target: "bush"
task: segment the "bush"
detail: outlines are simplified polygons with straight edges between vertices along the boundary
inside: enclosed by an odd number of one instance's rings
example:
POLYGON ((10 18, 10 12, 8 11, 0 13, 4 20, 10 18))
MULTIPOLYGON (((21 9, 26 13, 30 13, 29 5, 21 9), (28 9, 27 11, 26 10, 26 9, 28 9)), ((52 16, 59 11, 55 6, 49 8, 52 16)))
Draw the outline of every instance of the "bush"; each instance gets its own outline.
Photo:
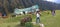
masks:
POLYGON ((33 24, 31 22, 27 22, 26 24, 25 22, 25 27, 33 27, 33 24))

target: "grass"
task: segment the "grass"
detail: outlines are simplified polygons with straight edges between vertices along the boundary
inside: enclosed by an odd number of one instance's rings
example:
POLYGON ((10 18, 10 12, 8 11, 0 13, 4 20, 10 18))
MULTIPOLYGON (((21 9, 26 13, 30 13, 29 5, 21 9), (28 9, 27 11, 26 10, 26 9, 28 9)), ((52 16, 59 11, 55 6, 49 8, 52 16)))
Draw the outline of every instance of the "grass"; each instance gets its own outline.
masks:
MULTIPOLYGON (((42 13, 42 16, 40 17, 41 19, 40 19, 42 24, 43 23, 45 25, 45 27, 60 27, 60 10, 56 10, 56 16, 52 16, 51 13, 50 14, 47 14, 47 12, 41 12, 42 13)), ((16 27, 18 24, 20 24, 20 20, 21 20, 21 18, 25 17, 25 16, 27 16, 27 15, 23 15, 18 17, 14 17, 14 18, 7 18, 7 19, 2 19, 2 18, 0 18, 0 27, 7 27, 7 26, 10 26, 10 27, 16 27)), ((32 18, 33 18, 33 22, 35 22, 37 20, 35 19, 36 17, 35 15, 32 15, 32 18)), ((49 11, 50 12, 50 11, 49 11)), ((36 26, 35 27, 36 27, 36 26)))

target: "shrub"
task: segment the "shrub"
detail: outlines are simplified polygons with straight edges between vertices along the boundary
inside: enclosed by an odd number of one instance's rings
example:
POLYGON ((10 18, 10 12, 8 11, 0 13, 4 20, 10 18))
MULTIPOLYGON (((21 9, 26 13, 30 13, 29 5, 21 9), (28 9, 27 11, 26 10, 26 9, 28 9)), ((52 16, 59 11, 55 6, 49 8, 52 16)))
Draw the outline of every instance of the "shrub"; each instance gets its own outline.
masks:
POLYGON ((25 22, 25 27, 33 27, 33 24, 31 22, 27 22, 26 24, 25 22))

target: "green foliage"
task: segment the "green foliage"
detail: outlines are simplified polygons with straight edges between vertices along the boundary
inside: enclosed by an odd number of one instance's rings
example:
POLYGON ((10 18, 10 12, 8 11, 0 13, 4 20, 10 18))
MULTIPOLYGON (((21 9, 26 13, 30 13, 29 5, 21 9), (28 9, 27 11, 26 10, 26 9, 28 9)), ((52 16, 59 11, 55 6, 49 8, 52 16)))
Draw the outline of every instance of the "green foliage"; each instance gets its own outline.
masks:
POLYGON ((25 27, 33 27, 33 24, 31 22, 27 22, 26 24, 25 22, 25 27))

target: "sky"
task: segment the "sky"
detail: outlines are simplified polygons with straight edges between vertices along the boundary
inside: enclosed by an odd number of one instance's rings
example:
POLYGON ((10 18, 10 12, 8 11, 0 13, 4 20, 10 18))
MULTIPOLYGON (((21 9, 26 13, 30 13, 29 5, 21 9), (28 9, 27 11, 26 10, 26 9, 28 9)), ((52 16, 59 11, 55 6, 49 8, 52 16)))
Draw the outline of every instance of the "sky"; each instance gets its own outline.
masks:
POLYGON ((60 0, 43 0, 46 1, 58 3, 60 3, 60 0))

